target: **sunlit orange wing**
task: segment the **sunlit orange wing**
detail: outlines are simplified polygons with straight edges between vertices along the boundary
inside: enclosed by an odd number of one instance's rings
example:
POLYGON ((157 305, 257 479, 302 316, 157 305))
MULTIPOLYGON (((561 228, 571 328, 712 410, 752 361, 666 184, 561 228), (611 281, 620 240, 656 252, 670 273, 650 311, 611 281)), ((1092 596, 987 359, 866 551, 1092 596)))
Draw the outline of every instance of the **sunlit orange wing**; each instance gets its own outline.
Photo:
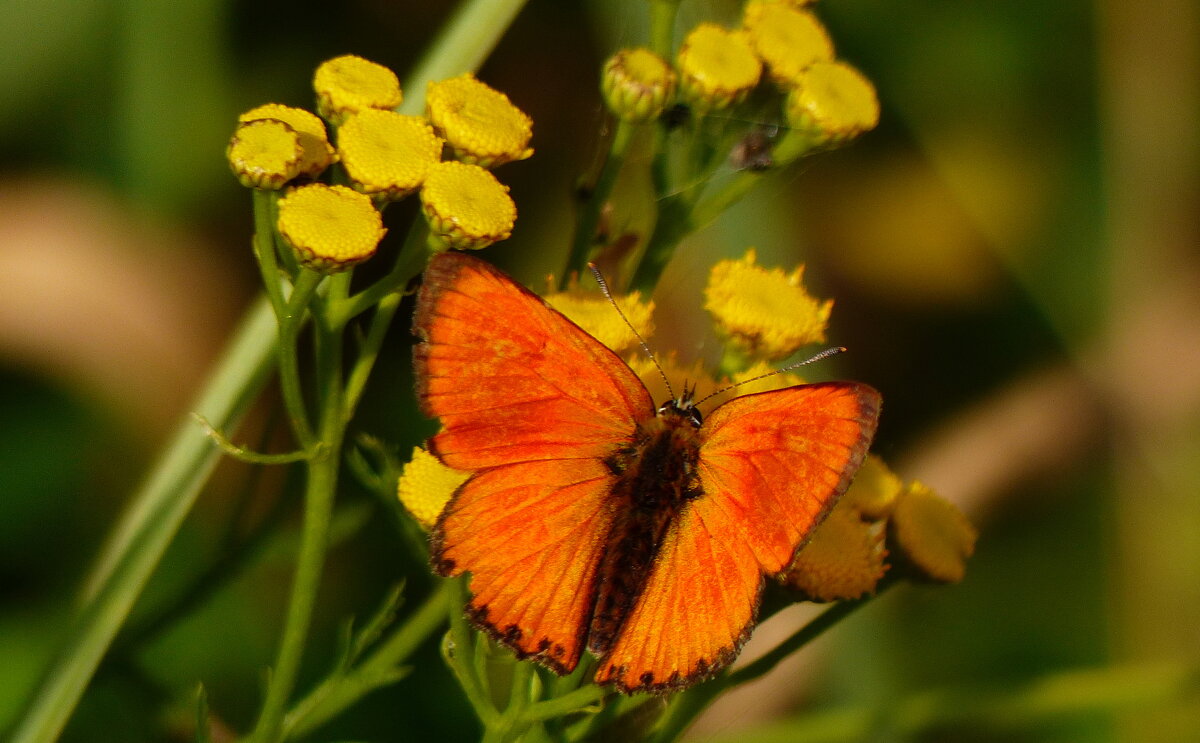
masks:
POLYGON ((865 456, 877 422, 880 400, 878 393, 867 385, 827 382, 738 397, 714 410, 701 428, 699 468, 702 495, 686 504, 669 530, 646 585, 596 674, 597 682, 613 682, 625 691, 660 691, 684 686, 713 674, 735 657, 754 620, 764 576, 782 572, 844 490, 865 456))
POLYGON ((644 386, 620 358, 542 300, 482 260, 453 251, 436 256, 426 270, 414 320, 414 332, 424 341, 414 349, 418 399, 425 414, 441 419, 444 431, 432 439, 431 448, 446 464, 457 469, 474 470, 525 461, 603 457, 632 434, 636 421, 654 416, 654 407, 644 386))
POLYGON ((430 262, 418 300, 414 330, 423 341, 415 350, 419 400, 425 413, 440 418, 444 430, 431 440, 431 449, 453 468, 478 471, 454 495, 432 532, 433 565, 443 576, 472 572, 469 614, 497 639, 524 657, 534 656, 563 673, 574 668, 581 653, 595 593, 596 574, 611 526, 613 505, 608 498, 614 478, 602 459, 629 442, 638 422, 654 415, 646 388, 617 356, 538 298, 484 262, 464 254, 445 253, 430 262))

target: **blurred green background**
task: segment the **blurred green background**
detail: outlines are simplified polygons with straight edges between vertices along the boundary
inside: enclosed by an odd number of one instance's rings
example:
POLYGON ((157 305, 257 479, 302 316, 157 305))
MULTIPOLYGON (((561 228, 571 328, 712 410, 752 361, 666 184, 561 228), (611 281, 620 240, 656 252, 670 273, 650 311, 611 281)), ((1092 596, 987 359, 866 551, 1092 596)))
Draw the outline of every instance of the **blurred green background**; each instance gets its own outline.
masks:
MULTIPOLYGON (((1200 8, 1187 0, 1032 2, 832 0, 817 6, 843 56, 876 82, 884 109, 881 127, 849 148, 807 160, 690 240, 660 285, 659 344, 703 321, 700 294, 710 260, 757 247, 763 265, 806 263, 813 293, 837 298, 830 340, 851 347, 839 372, 879 387, 886 402, 876 449, 905 479, 919 478, 962 507, 982 531, 965 583, 949 588, 901 587, 863 610, 758 687, 722 702, 692 731, 697 740, 820 740, 840 713, 863 720, 863 739, 953 741, 1190 741, 1200 739, 1200 102, 1200 8), (924 725, 922 715, 946 701, 976 716, 924 725)), ((183 414, 224 338, 255 292, 249 197, 228 174, 222 153, 238 112, 267 101, 309 106, 311 70, 326 57, 354 52, 406 74, 449 11, 442 3, 12 0, 0 4, 0 27, 9 28, 0 67, 0 731, 12 722, 61 638, 88 567, 161 440, 183 414)), ((196 684, 205 683, 213 710, 232 730, 246 730, 259 704, 262 670, 272 661, 288 580, 297 498, 287 475, 224 464, 200 500, 62 738, 73 741, 185 739, 196 684), (146 624, 274 510, 282 524, 233 579, 176 624, 146 624)), ((515 235, 488 256, 536 286, 563 261, 573 219, 573 189, 604 149, 596 70, 611 50, 645 42, 644 0, 533 0, 480 73, 535 119, 534 159, 500 169, 521 212, 515 235)), ((411 606, 431 585, 426 569, 407 552, 381 506, 347 482, 306 674, 312 680, 327 670, 341 622, 371 612, 389 586, 406 579, 411 606)), ((320 740, 471 740, 478 731, 432 646, 415 659, 416 672, 319 732, 320 740)), ((413 430, 406 322, 400 321, 357 426, 405 450, 428 431, 413 430)), ((737 2, 684 0, 679 25, 737 18, 737 2)), ((760 627, 761 640, 784 634, 801 618, 788 614, 760 627)), ((240 434, 248 442, 274 428, 266 407, 240 434)))

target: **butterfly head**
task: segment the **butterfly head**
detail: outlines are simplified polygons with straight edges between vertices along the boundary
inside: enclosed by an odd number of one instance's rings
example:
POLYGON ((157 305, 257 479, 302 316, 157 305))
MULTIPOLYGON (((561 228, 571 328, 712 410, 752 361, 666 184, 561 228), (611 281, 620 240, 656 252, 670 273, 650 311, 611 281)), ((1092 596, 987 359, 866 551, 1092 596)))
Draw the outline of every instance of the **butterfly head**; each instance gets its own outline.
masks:
POLYGON ((683 394, 676 398, 671 399, 661 405, 656 413, 661 418, 673 416, 689 421, 694 427, 699 428, 703 421, 702 415, 694 400, 695 387, 688 388, 685 383, 683 394))

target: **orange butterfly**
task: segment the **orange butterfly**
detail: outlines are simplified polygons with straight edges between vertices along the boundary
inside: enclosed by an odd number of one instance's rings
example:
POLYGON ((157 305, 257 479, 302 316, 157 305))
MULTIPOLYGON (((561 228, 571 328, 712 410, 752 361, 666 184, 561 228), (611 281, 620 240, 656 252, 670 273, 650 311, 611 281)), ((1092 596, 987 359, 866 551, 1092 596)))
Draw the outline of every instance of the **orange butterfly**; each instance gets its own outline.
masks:
POLYGON ((842 382, 803 385, 736 398, 716 408, 705 421, 687 396, 656 409, 643 383, 618 356, 539 298, 487 263, 459 252, 435 256, 425 274, 415 313, 417 395, 425 414, 439 418, 444 428, 429 444, 447 466, 475 473, 452 495, 432 534, 432 563, 441 576, 471 573, 472 596, 466 610, 475 623, 522 658, 533 658, 562 675, 575 669, 585 648, 600 659, 594 681, 613 684, 623 692, 676 690, 709 677, 736 657, 754 622, 765 577, 782 573, 848 485, 864 457, 877 424, 881 396, 867 385, 842 382))

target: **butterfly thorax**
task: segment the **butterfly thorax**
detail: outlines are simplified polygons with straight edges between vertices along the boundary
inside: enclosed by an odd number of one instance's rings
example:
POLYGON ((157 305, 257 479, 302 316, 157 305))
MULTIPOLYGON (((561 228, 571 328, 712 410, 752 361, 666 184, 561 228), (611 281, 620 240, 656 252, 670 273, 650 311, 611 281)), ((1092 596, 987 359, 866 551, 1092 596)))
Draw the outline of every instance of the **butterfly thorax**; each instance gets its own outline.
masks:
POLYGON ((692 408, 672 401, 664 405, 655 417, 639 424, 630 442, 604 461, 617 478, 611 492, 615 517, 597 579, 597 597, 588 639, 589 650, 599 655, 607 651, 645 584, 655 559, 673 521, 689 501, 702 495, 696 465, 699 455, 699 414, 692 408))

